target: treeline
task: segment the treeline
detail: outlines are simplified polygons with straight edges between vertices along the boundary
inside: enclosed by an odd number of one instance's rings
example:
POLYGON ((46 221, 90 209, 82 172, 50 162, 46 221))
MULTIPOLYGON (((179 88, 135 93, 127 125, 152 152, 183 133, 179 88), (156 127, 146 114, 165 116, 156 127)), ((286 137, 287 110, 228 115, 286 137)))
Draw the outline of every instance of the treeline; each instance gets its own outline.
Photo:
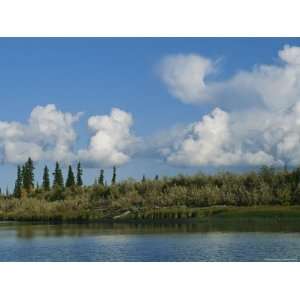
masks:
POLYGON ((107 201, 116 207, 150 207, 154 208, 171 207, 206 207, 219 205, 224 206, 246 206, 269 205, 293 205, 300 204, 300 167, 289 171, 286 169, 277 169, 272 167, 262 166, 258 172, 249 172, 241 174, 236 174, 228 172, 224 172, 213 175, 199 174, 192 176, 179 175, 174 177, 170 177, 147 179, 143 176, 142 180, 138 181, 132 180, 126 180, 119 183, 112 187, 94 186, 90 189, 90 200, 103 202, 107 201))
MULTIPOLYGON (((22 199, 34 197, 38 194, 43 194, 51 192, 55 194, 54 200, 60 200, 60 198, 64 198, 62 193, 66 190, 79 191, 78 188, 83 188, 83 170, 80 162, 77 163, 76 170, 76 177, 71 165, 68 166, 68 169, 66 181, 64 181, 63 173, 59 162, 56 162, 54 170, 52 174, 53 178, 51 185, 50 172, 48 167, 46 164, 43 170, 42 182, 40 186, 37 180, 35 182, 35 167, 32 159, 28 158, 24 165, 17 166, 17 177, 15 181, 14 189, 12 195, 6 188, 5 197, 8 198, 13 198, 22 199)), ((104 170, 101 168, 99 177, 95 179, 95 184, 104 185, 108 185, 104 178, 104 170)), ((113 172, 111 181, 111 185, 116 183, 116 167, 113 167, 113 172)), ((0 188, 0 195, 2 195, 0 188)))
POLYGON ((66 188, 70 188, 83 185, 82 176, 82 169, 79 161, 77 165, 77 171, 76 180, 71 166, 69 166, 68 171, 67 179, 64 184, 63 174, 60 166, 57 161, 55 167, 53 174, 53 184, 51 187, 49 169, 46 165, 43 171, 42 186, 41 184, 41 188, 37 182, 35 186, 35 180, 34 169, 35 171, 34 163, 30 157, 23 166, 17 166, 17 177, 15 183, 13 194, 14 198, 25 198, 32 193, 40 190, 46 192, 50 191, 51 189, 56 190, 63 190, 66 186, 66 188))
POLYGON ((144 176, 139 180, 128 179, 120 182, 116 181, 116 170, 114 166, 112 177, 108 185, 104 177, 104 170, 100 170, 99 175, 93 184, 89 186, 83 184, 83 170, 79 161, 76 167, 76 173, 69 165, 66 180, 64 180, 62 171, 58 161, 52 173, 53 178, 51 181, 49 168, 45 165, 41 185, 35 183, 35 169, 33 161, 30 157, 25 164, 17 168, 17 176, 13 193, 1 196, 10 199, 36 199, 48 201, 54 201, 78 199, 83 199, 87 202, 89 207, 107 207, 124 209, 145 207, 149 208, 182 206, 191 207, 205 207, 217 205, 240 206, 273 205, 289 205, 300 204, 300 167, 290 170, 263 166, 259 171, 240 174, 225 172, 213 175, 199 174, 192 176, 179 175, 174 177, 168 177, 148 179, 144 176))

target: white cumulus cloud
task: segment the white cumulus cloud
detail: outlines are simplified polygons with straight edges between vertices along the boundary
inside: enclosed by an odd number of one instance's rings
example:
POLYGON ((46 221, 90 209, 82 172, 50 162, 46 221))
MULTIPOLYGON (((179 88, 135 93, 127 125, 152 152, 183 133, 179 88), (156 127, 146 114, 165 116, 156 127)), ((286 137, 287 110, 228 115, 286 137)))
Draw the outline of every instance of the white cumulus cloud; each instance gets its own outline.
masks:
POLYGON ((30 157, 35 161, 43 160, 58 161, 66 164, 81 160, 84 165, 90 167, 121 165, 129 161, 135 146, 139 139, 132 134, 131 129, 133 123, 133 118, 130 114, 117 108, 113 108, 110 115, 93 116, 88 119, 88 126, 92 133, 88 147, 83 149, 76 150, 75 145, 78 137, 74 128, 74 123, 79 120, 81 113, 73 114, 66 112, 59 111, 53 103, 45 106, 38 106, 33 109, 27 123, 0 121, 0 153, 2 162, 15 163, 22 163, 30 157))
POLYGON ((300 100, 290 108, 284 111, 276 112, 264 109, 256 109, 232 112, 226 112, 216 107, 210 114, 204 116, 197 122, 186 125, 184 128, 179 127, 176 135, 176 129, 170 130, 170 134, 164 133, 156 144, 161 154, 167 162, 174 165, 189 166, 203 166, 208 165, 219 166, 242 165, 273 165, 282 166, 286 164, 290 166, 295 166, 299 165, 300 159, 300 100), (171 139, 164 140, 163 135, 169 135, 171 139))
POLYGON ((183 102, 190 103, 201 103, 208 101, 215 103, 220 107, 233 109, 250 107, 254 105, 276 110, 285 109, 294 104, 299 100, 300 94, 300 47, 292 47, 287 45, 278 52, 278 63, 271 65, 258 65, 249 71, 245 71, 241 70, 229 79, 218 81, 205 81, 206 76, 211 73, 214 69, 215 62, 209 59, 196 54, 187 54, 171 55, 164 58, 161 63, 160 74, 162 80, 166 85, 171 94, 183 102))
POLYGON ((113 108, 110 115, 93 116, 89 118, 88 123, 89 128, 93 133, 88 148, 80 150, 78 154, 79 159, 86 165, 91 166, 104 166, 121 165, 129 161, 131 151, 138 140, 131 131, 131 128, 133 124, 133 118, 130 114, 117 108, 113 108))
POLYGON ((261 149, 251 149, 244 142, 244 137, 237 134, 239 131, 236 123, 232 122, 231 117, 228 113, 216 107, 211 114, 205 116, 198 122, 188 125, 182 137, 182 130, 173 145, 166 151, 166 148, 163 149, 167 162, 174 165, 195 166, 211 165, 216 166, 226 166, 240 164, 260 165, 265 164, 273 164, 280 163, 274 160, 273 156, 261 149))
POLYGON ((162 139, 157 143, 159 151, 169 164, 192 166, 213 165, 218 166, 241 165, 259 165, 263 164, 272 165, 299 165, 300 161, 300 47, 293 47, 286 45, 278 53, 278 61, 272 65, 256 65, 251 71, 240 71, 227 80, 205 82, 205 78, 212 69, 198 66, 202 59, 209 61, 209 65, 215 65, 212 61, 199 55, 191 55, 170 56, 164 59, 161 68, 161 75, 163 80, 172 94, 184 102, 201 103, 208 100, 217 106, 210 114, 204 116, 197 122, 189 124, 184 128, 180 128, 177 135, 173 128, 170 132, 170 138, 164 143, 162 139), (166 80, 169 76, 172 80, 166 80))
POLYGON ((50 104, 45 106, 38 106, 33 109, 27 123, 23 124, 18 122, 8 122, 0 121, 0 148, 2 156, 2 161, 12 163, 23 163, 29 156, 34 160, 46 160, 69 161, 75 159, 72 150, 73 145, 76 140, 76 133, 73 127, 73 123, 79 120, 80 114, 63 113, 57 109, 55 105, 50 104))
POLYGON ((205 82, 206 76, 213 72, 215 67, 215 63, 209 59, 206 58, 199 55, 191 54, 185 55, 180 54, 176 55, 171 55, 164 58, 159 66, 160 76, 169 89, 170 93, 184 102, 190 103, 207 101, 209 98, 209 94, 205 91, 207 90, 205 82))

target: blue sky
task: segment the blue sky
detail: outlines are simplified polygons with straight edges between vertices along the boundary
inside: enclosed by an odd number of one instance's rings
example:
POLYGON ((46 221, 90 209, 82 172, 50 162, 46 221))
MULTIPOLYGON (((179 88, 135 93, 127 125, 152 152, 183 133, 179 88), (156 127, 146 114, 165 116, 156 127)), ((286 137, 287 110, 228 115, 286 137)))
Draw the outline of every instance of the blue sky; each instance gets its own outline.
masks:
MULTIPOLYGON (((168 130, 177 124, 191 124, 200 120, 217 106, 226 111, 227 107, 215 103, 220 100, 202 101, 200 96, 192 103, 173 94, 161 75, 160 63, 165 57, 192 54, 207 58, 217 65, 208 79, 215 83, 222 82, 227 84, 240 70, 252 73, 254 67, 260 65, 270 65, 279 66, 283 63, 278 60, 278 51, 286 45, 300 46, 300 39, 272 38, 129 38, 25 38, 10 39, 0 38, 0 101, 2 109, 0 111, 0 121, 26 123, 34 107, 54 104, 59 111, 72 113, 83 112, 84 114, 74 126, 77 136, 75 148, 78 149, 87 147, 91 135, 87 127, 88 118, 95 115, 109 115, 113 106, 131 114, 133 118, 132 134, 146 140, 164 130, 168 130)), ((169 175, 181 172, 190 173, 211 168, 210 164, 192 163, 186 164, 171 164, 164 162, 167 158, 140 154, 130 155, 130 160, 119 167, 120 179, 129 176, 139 178, 144 174, 151 177, 156 174, 169 175)), ((13 183, 15 176, 15 165, 5 161, 1 166, 0 181, 2 188, 13 183)), ((98 167, 86 171, 86 181, 91 182, 98 171, 98 167)), ((44 162, 37 162, 38 174, 44 162)), ((220 164, 219 168, 227 168, 231 164, 220 164)), ((223 94, 217 93, 214 98, 222 98, 223 94)), ((236 114, 231 105, 229 111, 236 114)), ((228 97, 228 93, 224 92, 224 98, 228 97)))

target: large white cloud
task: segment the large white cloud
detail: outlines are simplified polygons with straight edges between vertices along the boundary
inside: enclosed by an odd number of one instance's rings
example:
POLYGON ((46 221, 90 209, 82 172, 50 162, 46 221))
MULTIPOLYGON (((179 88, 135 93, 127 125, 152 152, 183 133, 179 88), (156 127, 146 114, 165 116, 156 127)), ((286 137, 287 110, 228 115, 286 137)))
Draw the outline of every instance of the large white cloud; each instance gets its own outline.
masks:
MULTIPOLYGON (((161 153, 169 164, 192 166, 213 165, 217 166, 240 165, 281 165, 285 164, 296 165, 300 164, 300 47, 286 46, 278 52, 277 64, 271 65, 257 65, 250 71, 240 71, 235 75, 227 80, 206 82, 205 78, 210 71, 200 67, 195 55, 191 55, 170 56, 164 59, 161 65, 161 75, 163 80, 172 94, 184 102, 201 103, 208 101, 219 107, 214 109, 211 114, 203 116, 201 120, 178 130, 178 136, 172 129, 170 136, 174 137, 172 141, 168 139, 165 144, 161 139, 158 145, 161 153), (167 80, 170 76, 174 81, 167 80)), ((214 62, 205 58, 212 67, 214 62)), ((199 61, 204 58, 198 56, 199 61)))
POLYGON ((299 100, 300 94, 300 47, 291 47, 287 45, 278 52, 278 63, 273 65, 257 65, 250 71, 240 71, 230 78, 222 81, 205 81, 208 74, 213 71, 214 61, 195 54, 189 54, 171 55, 164 58, 160 65, 160 74, 161 78, 166 85, 170 93, 182 101, 188 103, 201 103, 208 101, 215 103, 220 107, 233 109, 249 107, 254 105, 272 109, 285 109, 294 104, 299 100))
POLYGON ((281 164, 281 161, 277 161, 270 153, 266 152, 260 147, 256 147, 252 149, 246 144, 251 141, 244 139, 248 136, 243 136, 239 130, 238 123, 233 122, 230 115, 219 108, 215 108, 212 113, 204 116, 200 121, 189 125, 185 128, 179 130, 174 142, 162 148, 161 154, 165 156, 168 163, 176 165, 193 166, 197 166, 210 165, 215 166, 244 165, 281 164))
POLYGON ((129 161, 130 157, 133 152, 135 144, 140 140, 131 133, 131 128, 133 124, 133 118, 130 114, 117 108, 113 108, 110 115, 93 116, 88 119, 88 127, 93 133, 88 146, 86 149, 75 150, 75 143, 77 139, 77 135, 73 124, 78 121, 81 113, 73 114, 66 112, 59 111, 53 103, 45 106, 38 106, 33 109, 27 123, 11 122, 0 121, 0 152, 2 162, 15 163, 22 163, 30 157, 35 161, 44 160, 59 161, 63 163, 71 163, 80 159, 85 166, 91 167, 121 165, 129 161))
POLYGON ((72 149, 74 143, 76 139, 76 133, 73 127, 73 123, 79 119, 80 113, 78 114, 64 113, 58 110, 55 105, 51 104, 44 106, 38 106, 33 109, 29 118, 28 123, 24 124, 16 122, 6 122, 0 121, 0 146, 2 157, 2 161, 13 163, 23 163, 28 157, 32 157, 33 160, 43 160, 71 161, 75 158, 72 149))
POLYGON ((297 166, 300 162, 300 100, 290 108, 283 111, 272 111, 264 109, 255 109, 231 112, 226 112, 216 107, 210 114, 204 116, 197 122, 170 130, 170 134, 165 133, 155 139, 157 148, 168 163, 175 165, 192 166, 203 166, 207 165, 220 166, 243 165, 273 165, 282 166, 285 164, 292 166, 297 166), (163 139, 167 135, 171 139, 163 139))
POLYGON ((131 131, 133 120, 132 115, 117 108, 113 108, 110 115, 94 116, 90 117, 88 121, 88 125, 93 134, 90 140, 90 143, 87 149, 80 150, 78 154, 79 158, 85 165, 94 167, 103 166, 121 165, 129 161, 130 157, 130 154, 138 140, 131 131))
POLYGON ((205 81, 206 76, 214 71, 215 63, 208 59, 199 55, 193 54, 183 55, 179 54, 177 55, 171 55, 164 58, 159 67, 160 74, 162 79, 166 84, 171 94, 183 101, 188 103, 199 102, 203 102, 209 100, 209 95, 207 92, 205 81))

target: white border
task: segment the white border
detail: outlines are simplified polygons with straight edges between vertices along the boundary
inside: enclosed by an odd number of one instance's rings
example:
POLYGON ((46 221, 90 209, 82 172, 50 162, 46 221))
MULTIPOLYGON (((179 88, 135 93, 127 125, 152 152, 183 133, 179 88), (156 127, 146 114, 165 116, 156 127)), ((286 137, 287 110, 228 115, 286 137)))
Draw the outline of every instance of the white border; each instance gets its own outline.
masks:
POLYGON ((238 36, 299 36, 300 32, 299 19, 299 2, 294 0, 276 0, 272 1, 250 0, 151 0, 87 0, 83 1, 73 0, 0 0, 0 36, 123 36, 238 36))
POLYGON ((106 299, 141 299, 145 300, 166 299, 239 299, 245 300, 262 299, 293 299, 292 295, 298 295, 299 271, 299 265, 288 263, 161 263, 27 263, 17 264, 13 263, 2 263, 0 267, 1 299, 41 299, 45 300, 62 299, 106 299))
MULTIPOLYGON (((272 36, 300 36, 299 19, 300 11, 298 1, 290 0, 281 1, 243 0, 187 0, 183 1, 173 0, 87 0, 83 1, 71 0, 12 0, 6 1, 0 0, 0 36, 156 36, 272 36)), ((1 299, 96 299, 189 299, 292 299, 294 295, 298 295, 299 264, 295 263, 231 263, 227 264, 219 263, 132 263, 89 263, 69 264, 51 263, 1 263, 0 268, 1 299)))

